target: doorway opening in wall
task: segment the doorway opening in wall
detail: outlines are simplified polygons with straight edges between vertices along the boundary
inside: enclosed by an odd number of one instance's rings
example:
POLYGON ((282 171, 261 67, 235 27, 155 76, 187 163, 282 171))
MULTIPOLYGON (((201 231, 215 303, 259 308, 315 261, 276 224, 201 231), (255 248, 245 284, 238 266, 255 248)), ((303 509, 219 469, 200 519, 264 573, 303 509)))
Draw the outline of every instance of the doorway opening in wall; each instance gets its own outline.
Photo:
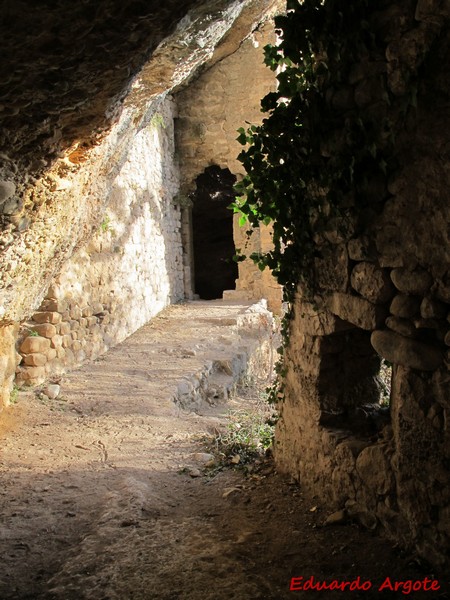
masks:
POLYGON ((227 168, 223 169, 216 165, 207 168, 196 180, 196 190, 193 195, 192 223, 193 227, 194 275, 195 292, 200 298, 205 300, 222 298, 223 291, 235 289, 235 281, 238 276, 238 267, 233 258, 235 251, 233 236, 233 212, 227 208, 235 198, 234 185, 237 179, 227 168))

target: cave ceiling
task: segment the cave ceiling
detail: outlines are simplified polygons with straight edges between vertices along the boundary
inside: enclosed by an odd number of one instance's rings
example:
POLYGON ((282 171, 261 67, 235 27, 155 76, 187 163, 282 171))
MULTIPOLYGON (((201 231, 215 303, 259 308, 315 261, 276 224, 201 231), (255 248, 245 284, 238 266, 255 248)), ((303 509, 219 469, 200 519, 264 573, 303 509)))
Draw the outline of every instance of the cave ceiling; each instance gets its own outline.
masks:
POLYGON ((49 0, 37 3, 33 0, 4 0, 0 16, 0 70, 0 168, 5 178, 21 179, 24 172, 39 174, 75 142, 90 145, 118 118, 126 97, 137 103, 182 83, 202 64, 216 55, 219 60, 222 53, 231 52, 267 12, 277 3, 270 0, 164 0, 82 0, 71 2, 64 0, 49 0))

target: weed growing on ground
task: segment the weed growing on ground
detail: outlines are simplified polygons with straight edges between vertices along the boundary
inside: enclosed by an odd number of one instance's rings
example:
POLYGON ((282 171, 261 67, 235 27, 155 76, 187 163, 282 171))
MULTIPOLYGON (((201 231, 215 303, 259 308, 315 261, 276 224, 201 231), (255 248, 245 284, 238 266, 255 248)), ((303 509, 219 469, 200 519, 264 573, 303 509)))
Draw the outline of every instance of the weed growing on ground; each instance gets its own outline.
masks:
POLYGON ((18 386, 15 384, 14 384, 10 394, 10 404, 16 404, 18 400, 18 395, 20 390, 18 386))
POLYGON ((270 450, 273 440, 276 417, 273 407, 267 403, 267 392, 255 386, 239 386, 236 391, 236 398, 239 408, 229 410, 227 414, 227 424, 223 429, 217 432, 213 439, 209 438, 207 442, 209 450, 216 458, 215 470, 227 467, 239 468, 244 467, 266 455, 270 450))

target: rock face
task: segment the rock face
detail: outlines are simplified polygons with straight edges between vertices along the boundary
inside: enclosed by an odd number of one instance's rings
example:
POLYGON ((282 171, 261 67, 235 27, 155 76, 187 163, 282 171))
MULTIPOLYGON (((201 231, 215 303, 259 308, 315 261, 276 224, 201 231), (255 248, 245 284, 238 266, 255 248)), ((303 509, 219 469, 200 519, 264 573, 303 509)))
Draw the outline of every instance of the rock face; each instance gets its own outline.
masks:
MULTIPOLYGON (((407 130, 402 130, 396 144, 396 167, 384 180, 375 174, 368 186, 373 203, 345 240, 337 234, 317 237, 317 254, 323 257, 315 263, 315 301, 306 305, 300 288, 295 303, 284 367, 287 372, 275 447, 278 468, 291 474, 327 504, 329 510, 344 510, 369 528, 379 528, 406 547, 413 547, 431 562, 444 565, 450 551, 450 532, 448 518, 450 475, 448 468, 450 442, 448 425, 450 386, 449 377, 450 309, 448 224, 450 220, 448 193, 450 183, 449 145, 444 132, 450 129, 450 112, 441 100, 450 96, 449 80, 441 75, 441 66, 450 60, 450 12, 447 6, 429 2, 385 4, 369 19, 378 32, 379 48, 350 67, 346 90, 336 98, 334 89, 326 96, 335 99, 331 140, 339 139, 337 122, 341 122, 343 136, 347 117, 357 106, 380 115, 380 99, 389 95, 392 102, 384 116, 395 121, 398 115, 394 105, 407 89, 410 76, 416 81, 418 111, 409 113, 407 130), (382 358, 392 364, 392 383, 389 407, 380 406, 380 394, 376 389, 382 358), (342 270, 342 243, 347 247, 348 261, 342 270), (373 79, 374 65, 387 79, 373 79), (426 68, 420 68, 426 56, 426 68)), ((339 157, 339 145, 330 143, 329 155, 339 157)))

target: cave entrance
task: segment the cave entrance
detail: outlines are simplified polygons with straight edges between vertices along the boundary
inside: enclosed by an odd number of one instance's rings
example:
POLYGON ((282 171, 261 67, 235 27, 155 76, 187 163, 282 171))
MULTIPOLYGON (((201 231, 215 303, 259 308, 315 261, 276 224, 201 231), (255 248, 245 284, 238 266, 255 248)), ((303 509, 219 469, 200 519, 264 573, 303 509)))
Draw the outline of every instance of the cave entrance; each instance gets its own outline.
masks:
POLYGON ((227 208, 235 198, 234 185, 237 178, 227 169, 222 169, 218 166, 210 166, 196 180, 196 190, 193 195, 192 223, 193 231, 194 277, 195 293, 205 300, 221 298, 224 290, 235 289, 235 281, 238 277, 238 267, 233 258, 235 251, 233 236, 233 213, 227 208))

